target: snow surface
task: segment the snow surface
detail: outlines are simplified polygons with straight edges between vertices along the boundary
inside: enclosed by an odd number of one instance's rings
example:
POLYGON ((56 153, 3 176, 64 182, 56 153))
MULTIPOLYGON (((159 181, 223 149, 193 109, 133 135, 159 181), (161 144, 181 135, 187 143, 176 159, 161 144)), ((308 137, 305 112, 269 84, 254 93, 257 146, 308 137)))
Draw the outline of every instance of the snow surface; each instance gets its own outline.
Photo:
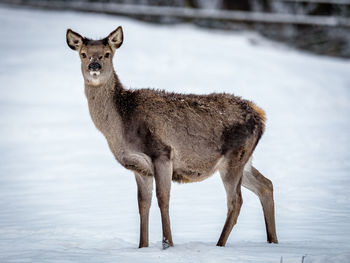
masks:
POLYGON ((146 24, 125 18, 81 13, 38 11, 0 7, 0 215, 0 262, 281 262, 301 262, 304 255, 304 263, 350 262, 350 153, 350 61, 297 52, 263 39, 254 34, 206 30, 187 25, 165 26, 146 24), (102 135, 96 130, 90 118, 84 93, 78 55, 70 50, 65 44, 65 30, 69 27, 88 37, 104 37, 120 24, 124 27, 125 42, 117 53, 114 61, 121 80, 126 87, 151 87, 186 93, 230 92, 251 99, 266 110, 268 119, 266 132, 255 152, 253 165, 274 182, 277 226, 279 245, 267 244, 262 210, 257 196, 243 189, 244 202, 239 219, 225 248, 215 247, 226 217, 226 203, 224 189, 217 174, 202 183, 182 185, 173 184, 170 211, 175 247, 162 251, 160 215, 154 198, 150 218, 150 248, 138 249, 139 226, 135 183, 132 173, 121 167, 113 158, 102 135))

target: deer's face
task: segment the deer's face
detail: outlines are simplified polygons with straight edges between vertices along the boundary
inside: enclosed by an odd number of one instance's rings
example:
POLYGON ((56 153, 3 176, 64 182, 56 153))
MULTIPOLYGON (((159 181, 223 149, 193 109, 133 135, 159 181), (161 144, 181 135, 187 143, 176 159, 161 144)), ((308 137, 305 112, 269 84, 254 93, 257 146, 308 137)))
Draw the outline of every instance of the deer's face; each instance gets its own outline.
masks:
POLYGON ((122 29, 123 28, 119 27, 111 33, 106 38, 99 40, 94 40, 88 39, 69 29, 68 28, 66 36, 68 45, 72 50, 78 51, 81 61, 81 68, 85 82, 89 85, 96 86, 102 85, 106 83, 110 78, 113 73, 113 64, 112 60, 116 49, 120 47, 123 41, 123 34, 122 29))

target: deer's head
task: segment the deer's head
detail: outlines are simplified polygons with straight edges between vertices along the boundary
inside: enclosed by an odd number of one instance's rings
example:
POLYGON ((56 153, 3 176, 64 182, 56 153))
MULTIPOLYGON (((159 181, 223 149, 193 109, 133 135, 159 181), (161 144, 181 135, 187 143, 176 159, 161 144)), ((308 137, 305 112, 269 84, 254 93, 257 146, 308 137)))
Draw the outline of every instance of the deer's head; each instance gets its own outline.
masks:
POLYGON ((115 50, 119 48, 122 44, 123 40, 123 32, 120 26, 112 32, 105 38, 98 40, 93 40, 83 37, 79 34, 75 32, 70 29, 67 30, 66 36, 66 40, 69 47, 74 50, 78 51, 81 61, 81 68, 85 82, 89 85, 93 86, 97 86, 105 84, 110 78, 114 71, 112 61, 115 50))

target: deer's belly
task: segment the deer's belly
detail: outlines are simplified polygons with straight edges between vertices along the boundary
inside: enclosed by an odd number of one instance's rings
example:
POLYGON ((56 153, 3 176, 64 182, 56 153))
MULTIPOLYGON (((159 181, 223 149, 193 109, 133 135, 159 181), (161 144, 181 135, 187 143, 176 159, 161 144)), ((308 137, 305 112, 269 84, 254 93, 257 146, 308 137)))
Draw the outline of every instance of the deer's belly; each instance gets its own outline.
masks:
POLYGON ((192 158, 174 158, 173 163, 173 173, 172 180, 178 182, 182 183, 195 182, 201 181, 206 179, 215 173, 219 168, 223 161, 223 157, 219 156, 214 157, 210 158, 196 158, 193 155, 192 158))

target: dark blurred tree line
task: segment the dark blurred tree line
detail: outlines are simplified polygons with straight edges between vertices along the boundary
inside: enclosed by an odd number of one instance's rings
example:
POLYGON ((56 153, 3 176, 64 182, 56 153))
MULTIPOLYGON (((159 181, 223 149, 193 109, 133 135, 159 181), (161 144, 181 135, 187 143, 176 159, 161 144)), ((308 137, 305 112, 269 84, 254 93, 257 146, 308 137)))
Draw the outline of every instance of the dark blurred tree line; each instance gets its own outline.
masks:
MULTIPOLYGON (((78 2, 84 6, 84 2, 97 3, 113 3, 135 5, 166 6, 169 7, 183 7, 201 9, 239 11, 256 12, 264 12, 266 17, 276 13, 278 18, 283 18, 283 14, 294 15, 307 15, 302 18, 309 21, 312 16, 332 16, 335 18, 327 21, 347 21, 339 26, 326 26, 312 22, 308 23, 279 23, 264 21, 252 22, 254 21, 241 21, 226 19, 213 19, 199 18, 195 16, 183 18, 171 15, 165 12, 164 15, 140 14, 127 14, 127 15, 143 21, 155 23, 164 23, 173 24, 186 21, 202 27, 211 28, 218 28, 226 30, 253 30, 268 38, 283 42, 294 47, 320 54, 350 58, 350 0, 348 3, 343 0, 316 0, 312 1, 304 0, 303 2, 299 0, 59 0, 67 3, 78 2)), ((22 0, 21 4, 35 3, 35 0, 22 0)), ((46 2, 48 6, 55 1, 41 0, 46 2)), ((57 8, 54 3, 52 8, 57 8)), ((316 20, 321 21, 318 17, 316 20)))
POLYGON ((90 2, 110 2, 128 4, 162 6, 185 7, 198 8, 217 9, 228 10, 251 11, 266 12, 295 14, 314 15, 339 16, 350 16, 350 0, 348 5, 343 5, 328 3, 322 3, 306 2, 308 1, 302 2, 290 0, 291 1, 273 0, 84 0, 90 2))

